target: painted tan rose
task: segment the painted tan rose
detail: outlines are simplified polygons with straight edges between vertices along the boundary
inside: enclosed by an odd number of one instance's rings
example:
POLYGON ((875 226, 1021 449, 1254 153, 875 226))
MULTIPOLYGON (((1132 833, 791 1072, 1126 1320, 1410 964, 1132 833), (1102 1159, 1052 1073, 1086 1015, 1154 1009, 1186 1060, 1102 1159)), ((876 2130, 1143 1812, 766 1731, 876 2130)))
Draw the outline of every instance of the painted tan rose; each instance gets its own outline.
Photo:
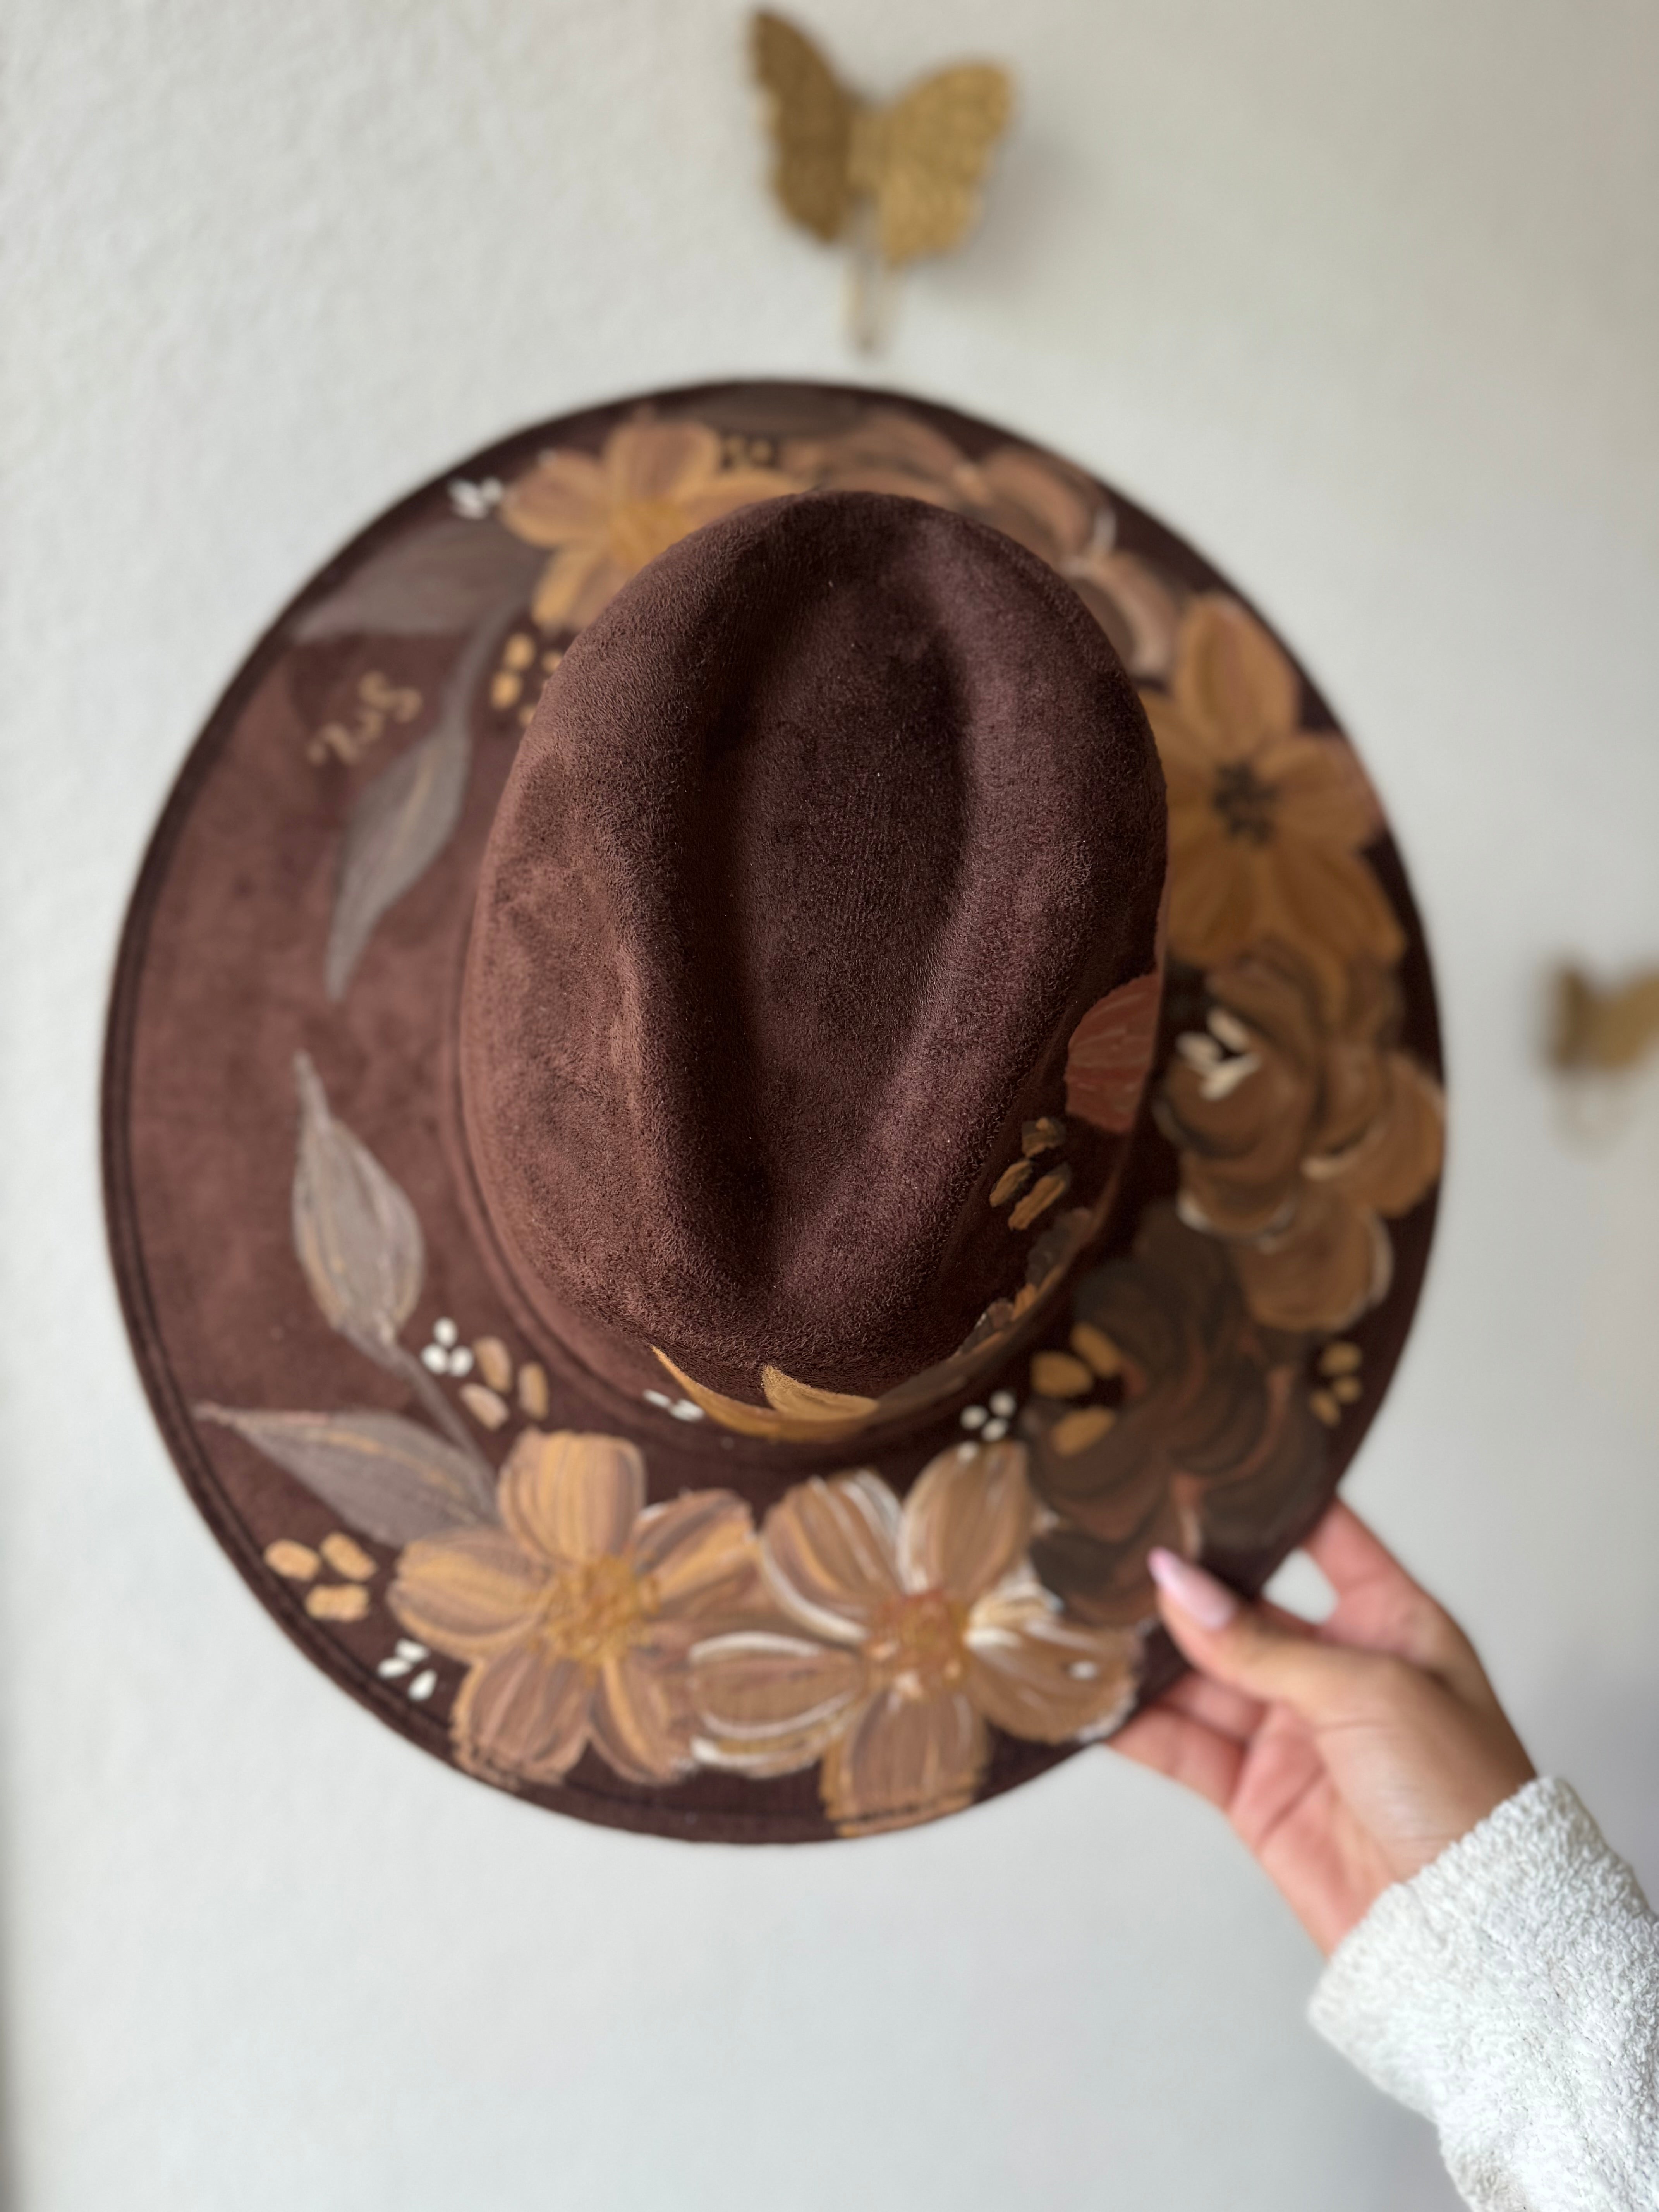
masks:
POLYGON ((1306 1338, 1264 1328, 1249 1311, 1228 1246, 1182 1224, 1170 1204, 1158 1203, 1144 1215, 1133 1249, 1091 1270, 1075 1285, 1068 1349, 1036 1354, 1023 1425, 1031 1444, 1031 1482, 1053 1517, 1031 1542, 1032 1562, 1079 1620, 1126 1626, 1156 1617, 1156 1594, 1146 1561, 1154 1545, 1190 1556, 1269 1547, 1304 1523, 1326 1481, 1326 1435, 1310 1403, 1306 1338))
POLYGON ((1227 1240, 1251 1313, 1271 1328, 1331 1331, 1345 1328, 1385 1295, 1391 1275, 1392 1246, 1382 1221, 1416 1205, 1438 1177, 1443 1151, 1443 1099, 1434 1078, 1395 1044, 1401 1001, 1393 975, 1364 960, 1354 963, 1334 1006, 1306 956, 1286 945, 1267 945, 1210 975, 1207 1027, 1182 1036, 1157 1105, 1158 1121, 1181 1155, 1181 1213, 1191 1225, 1227 1240))

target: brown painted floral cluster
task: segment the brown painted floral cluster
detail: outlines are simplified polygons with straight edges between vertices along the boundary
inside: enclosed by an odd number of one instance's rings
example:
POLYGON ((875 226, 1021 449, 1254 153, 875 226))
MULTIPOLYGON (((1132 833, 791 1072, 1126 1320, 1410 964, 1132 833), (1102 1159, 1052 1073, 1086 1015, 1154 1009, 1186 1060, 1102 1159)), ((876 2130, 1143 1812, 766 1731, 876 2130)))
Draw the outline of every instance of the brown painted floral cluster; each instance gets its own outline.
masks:
POLYGON ((1205 1028, 1182 1035, 1157 1107, 1161 1127, 1180 1152, 1182 1218, 1228 1244, 1251 1314, 1271 1328, 1331 1333, 1348 1327, 1387 1293, 1393 1255, 1384 1221, 1413 1207, 1437 1180, 1443 1155, 1443 1100, 1435 1079, 1398 1046, 1403 932, 1364 849, 1382 834, 1381 813, 1358 760, 1343 738, 1301 728, 1299 679, 1279 646, 1244 608, 1218 594, 1192 601, 1182 620, 1168 692, 1142 693, 1167 775, 1170 830, 1170 952, 1204 971, 1210 1006, 1205 1028))
POLYGON ((1418 1204, 1439 1176, 1444 1106, 1438 1083, 1400 1044, 1402 930, 1365 854, 1383 825, 1363 770, 1343 738, 1301 727, 1301 685, 1291 664, 1261 625, 1232 599, 1204 593, 1182 611, 1165 690, 1142 692, 1166 773, 1170 811, 1170 952, 1203 974, 1204 1025, 1179 1034, 1153 1112, 1178 1158, 1179 1196, 1146 1215, 1131 1255, 1091 1273, 1076 1288, 1071 1348, 1038 1353, 1022 1427, 1033 1449, 1033 1482, 1054 1517, 1032 1548, 1037 1571, 1079 1619, 1143 1620, 1152 1613, 1151 1547, 1269 1556, 1301 1528, 1324 1491, 1324 1436, 1362 1396, 1360 1348, 1334 1339, 1387 1295, 1394 1261, 1388 1222, 1418 1204))
POLYGON ((1183 1034, 1158 1103, 1158 1121, 1181 1153, 1182 1219, 1228 1243, 1250 1310, 1266 1325, 1285 1330, 1344 1329, 1382 1297, 1391 1279, 1392 1248, 1384 1220, 1413 1206, 1439 1175, 1443 1111, 1438 1086, 1419 1064, 1393 1044, 1401 1010, 1395 975, 1365 957, 1349 966, 1334 1003, 1323 994, 1312 963, 1289 945, 1272 941, 1209 973, 1210 1012, 1205 1031, 1183 1034))
POLYGON ((1184 1553, 1271 1550, 1298 1526, 1324 1486, 1323 1429, 1305 1382, 1306 1338, 1264 1327, 1249 1310, 1224 1245, 1183 1224, 1170 1204, 1149 1210, 1130 1253, 1090 1272, 1076 1285, 1069 1349, 1035 1354, 1022 1430, 1031 1448, 1031 1481, 1050 1513, 1031 1548, 1035 1569, 1076 1619, 1102 1625, 1144 1623, 1156 1613, 1146 1556, 1155 1544, 1184 1553))

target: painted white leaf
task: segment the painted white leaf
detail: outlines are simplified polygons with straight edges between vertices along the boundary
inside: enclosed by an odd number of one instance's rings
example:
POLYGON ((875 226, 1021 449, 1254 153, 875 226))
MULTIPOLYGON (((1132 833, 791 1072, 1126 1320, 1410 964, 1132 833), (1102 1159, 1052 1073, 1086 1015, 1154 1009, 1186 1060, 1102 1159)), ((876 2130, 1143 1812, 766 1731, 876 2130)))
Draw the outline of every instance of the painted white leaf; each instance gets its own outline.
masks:
POLYGON ((346 1522, 382 1543, 398 1546, 459 1528, 492 1525, 499 1519, 489 1471, 422 1426, 397 1415, 373 1410, 325 1413, 243 1411, 203 1403, 196 1407, 197 1416, 233 1429, 314 1493, 346 1522))
POLYGON ((402 1373, 408 1359, 395 1339, 419 1296, 424 1268, 423 1241, 417 1217, 404 1192, 351 1131, 332 1116, 320 1078, 308 1055, 301 1052, 295 1060, 301 1104, 301 1125, 292 1197, 292 1224, 295 1250, 318 1304, 331 1326, 383 1365, 402 1373))
POLYGON ((325 967, 325 988, 331 1000, 340 1001, 374 928, 386 910, 421 878, 447 842, 461 813, 471 763, 471 741, 464 717, 443 714, 431 731, 362 791, 346 825, 325 967))
POLYGON ((521 542, 497 523, 446 518, 370 556, 337 591, 298 616, 293 635, 306 643, 356 635, 440 635, 467 631, 493 609, 525 599, 547 555, 521 542))

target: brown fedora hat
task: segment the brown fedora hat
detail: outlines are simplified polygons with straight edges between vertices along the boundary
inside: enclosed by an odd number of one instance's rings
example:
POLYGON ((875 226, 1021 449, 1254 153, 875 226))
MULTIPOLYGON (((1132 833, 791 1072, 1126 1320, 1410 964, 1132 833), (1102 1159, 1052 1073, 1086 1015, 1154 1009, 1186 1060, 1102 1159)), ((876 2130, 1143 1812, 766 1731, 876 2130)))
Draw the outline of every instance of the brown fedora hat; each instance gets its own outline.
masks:
POLYGON ((1091 477, 984 424, 890 394, 769 384, 665 393, 537 427, 406 500, 309 585, 250 656, 185 764, 134 893, 114 988, 105 1080, 106 1185, 116 1271, 147 1389, 190 1490, 261 1601, 334 1679, 417 1743, 481 1778, 580 1817, 691 1838, 802 1840, 910 1825, 1024 1780, 1115 1726, 1173 1677, 1145 1564, 1160 1541, 1256 1586, 1316 1518, 1374 1413, 1403 1341, 1427 1259, 1443 1125, 1432 980, 1403 871, 1358 760, 1283 645, 1194 552, 1091 477))

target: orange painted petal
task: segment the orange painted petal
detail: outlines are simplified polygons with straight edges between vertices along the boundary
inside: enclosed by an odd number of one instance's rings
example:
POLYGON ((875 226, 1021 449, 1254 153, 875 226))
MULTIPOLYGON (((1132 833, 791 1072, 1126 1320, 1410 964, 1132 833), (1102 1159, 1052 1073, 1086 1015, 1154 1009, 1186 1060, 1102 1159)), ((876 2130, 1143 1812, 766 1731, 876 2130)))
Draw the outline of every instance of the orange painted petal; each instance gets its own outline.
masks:
POLYGON ((606 441, 604 457, 605 473, 611 498, 617 503, 645 500, 676 500, 684 491, 701 485, 717 472, 721 457, 719 435, 707 426, 694 422, 633 422, 620 425, 606 441))
POLYGON ((987 1726, 966 1696, 952 1691, 916 1699, 890 1690, 872 1699, 847 1732, 830 1745, 824 1757, 820 1787, 825 1811, 844 1835, 866 1834, 915 1825, 955 1812, 972 1801, 982 1777, 989 1748, 987 1726))
POLYGON ((1257 775, 1279 793, 1276 811, 1278 832, 1352 852, 1373 842, 1383 830, 1382 812, 1374 791, 1352 746, 1341 737, 1297 735, 1283 738, 1264 748, 1252 764, 1257 775))
POLYGON ((573 451, 557 451, 543 456, 532 470, 507 487, 497 510, 501 520, 513 533, 529 544, 552 548, 592 541, 604 534, 608 503, 604 470, 592 456, 573 451))
POLYGON ((681 1663, 635 1650, 605 1663, 593 1694, 590 1725, 592 1745, 611 1767, 624 1778, 642 1784, 668 1783, 690 1771, 694 1764, 690 1747, 690 1711, 681 1663))
POLYGON ((939 1589, 961 1604, 970 1605, 1004 1579, 1025 1551, 1036 1506, 1026 1477, 1027 1449, 1018 1443, 1001 1443, 987 1447, 970 1443, 953 1447, 936 1456, 922 1471, 904 1500, 899 1550, 902 1580, 912 1592, 939 1589))
POLYGON ((1051 462, 1028 449, 1007 445, 989 453, 979 465, 979 475, 998 513, 999 526, 1046 560, 1054 563, 1080 554, 1090 541, 1100 498, 1081 482, 1064 474, 1051 462))
POLYGON ((501 1472, 499 1492, 503 1521, 526 1549, 551 1562, 586 1562, 604 1555, 623 1553, 645 1501, 646 1480, 643 1461, 637 1449, 629 1442, 600 1435, 526 1431, 519 1437, 501 1472))
POLYGON ((584 629, 605 609, 635 571, 611 554, 595 567, 573 602, 566 619, 568 627, 576 631, 584 629))
POLYGON ((1274 1054, 1289 1061, 1303 1076, 1311 1080, 1318 1069, 1328 1030, 1322 1015, 1316 985, 1300 955, 1289 946, 1266 945, 1206 979, 1210 993, 1218 1003, 1249 1027, 1259 1032, 1274 1054))
POLYGON ((520 1647, 474 1666, 461 1689, 452 1716, 452 1735, 459 1761, 469 1771, 498 1781, 549 1784, 560 1781, 580 1755, 586 1740, 591 1695, 588 1676, 575 1661, 544 1658, 533 1647, 520 1647))
POLYGON ((414 1542, 403 1548, 387 1602, 395 1617, 413 1636, 454 1658, 474 1659, 488 1656, 531 1632, 539 1615, 549 1577, 545 1564, 528 1555, 505 1529, 478 1529, 414 1542))
POLYGON ((1323 1052, 1321 1110, 1311 1129, 1309 1152, 1344 1160, 1365 1146, 1389 1115, 1391 1103, 1389 1057, 1368 1038, 1361 1042, 1338 1040, 1323 1052))
POLYGON ((675 501, 686 518, 688 529, 723 517, 744 507, 797 492, 802 488, 797 481, 778 472, 763 470, 732 471, 717 477, 712 483, 686 490, 675 501))
POLYGON ((1283 1235, 1230 1248, 1249 1309, 1265 1325, 1286 1330, 1334 1332, 1348 1327, 1386 1294, 1392 1274, 1392 1249, 1388 1232, 1374 1212, 1352 1204, 1337 1191, 1305 1182, 1293 1224, 1283 1235))
POLYGON ((659 1347, 653 1347, 656 1358, 687 1396, 708 1416, 735 1433, 775 1439, 787 1436, 787 1425, 782 1417, 768 1407, 757 1407, 703 1385, 676 1364, 659 1347))
POLYGON ((1263 934, 1280 935, 1326 973, 1326 1007, 1333 1013, 1347 995, 1347 968, 1358 958, 1390 967, 1404 955, 1405 935, 1379 881, 1363 856, 1285 836, 1276 842, 1262 867, 1264 888, 1269 892, 1271 913, 1264 915, 1263 934), (1335 988, 1331 988, 1332 964, 1336 969, 1335 988))
POLYGON ((911 416, 892 409, 875 410, 861 424, 844 435, 817 440, 791 440, 781 453, 786 466, 797 473, 822 475, 838 487, 848 488, 851 476, 861 471, 883 468, 902 472, 908 478, 947 485, 963 465, 964 456, 949 439, 911 416))
POLYGON ((1328 1182, 1353 1203, 1391 1217, 1406 1212, 1425 1194, 1440 1174, 1443 1157, 1444 1097, 1438 1084, 1405 1054, 1395 1053, 1384 1060, 1385 1101, 1364 1137, 1342 1152, 1310 1159, 1305 1170, 1311 1180, 1328 1182))
POLYGON ((966 1691, 977 1709, 995 1725, 1020 1739, 1051 1743, 1102 1737, 1126 1717, 1133 1700, 1141 1658, 1140 1638, 1131 1629, 1090 1627, 1066 1618, 1029 1572, 984 1600, 973 1611, 966 1637, 970 1657, 966 1691))
POLYGON ((1217 765, 1228 756, 1212 739, 1208 732, 1185 715, 1174 700, 1162 691, 1143 690, 1139 696, 1152 727, 1174 806, 1184 797, 1202 798, 1207 805, 1217 765))
POLYGON ((1237 602, 1220 593, 1198 595, 1189 605, 1178 638, 1170 688, 1178 708, 1219 757, 1235 760, 1250 756, 1259 746, 1296 728, 1299 719, 1300 686, 1294 668, 1267 629, 1237 602))
POLYGON ((601 542, 573 544, 555 555, 539 578, 531 606, 533 618, 545 629, 581 628, 608 599, 623 580, 619 567, 601 542), (602 593, 594 606, 595 593, 602 593))
POLYGON ((815 1477, 793 1486, 767 1515, 762 1534, 763 1565, 769 1588, 792 1619, 837 1641, 859 1641, 876 1613, 902 1592, 903 1587, 898 1561, 902 1510, 890 1487, 873 1473, 858 1470, 828 1480, 815 1477))
POLYGON ((1172 842, 1169 945, 1174 956, 1200 968, 1216 968, 1234 959, 1267 935, 1269 914, 1262 896, 1265 866, 1257 859, 1257 848, 1218 831, 1184 852, 1172 842))
POLYGON ((1189 1226, 1230 1239, 1250 1239, 1282 1225, 1300 1177, 1295 1171, 1277 1181, 1245 1182, 1210 1172, 1204 1164, 1184 1153, 1181 1160, 1180 1216, 1189 1226))
MULTIPOLYGON (((656 1358, 689 1399, 720 1425, 737 1433, 776 1440, 835 1440, 853 1435, 868 1422, 869 1413, 851 1410, 860 1404, 873 1407, 873 1401, 848 1400, 846 1415, 831 1418, 821 1403, 813 1411, 796 1410, 786 1412, 736 1399, 702 1384, 681 1369, 659 1347, 653 1347, 656 1358)), ((820 1401, 829 1394, 816 1394, 820 1401)), ((811 1386, 795 1386, 805 1391, 811 1386)))
POLYGON ((860 1424, 877 1410, 877 1401, 866 1396, 837 1392, 799 1382, 773 1364, 765 1364, 761 1370, 762 1388, 768 1402, 775 1410, 792 1419, 823 1425, 839 1432, 848 1423, 860 1424))
MULTIPOLYGON (((1116 616, 1119 635, 1127 632, 1129 644, 1124 659, 1131 675, 1163 679, 1172 666, 1178 627, 1176 607, 1172 593, 1148 567, 1133 556, 1119 552, 1091 550, 1066 563, 1064 572, 1101 620, 1100 599, 1116 616)), ((1115 627, 1104 619, 1102 627, 1115 627)))
POLYGON ((1122 1133, 1134 1126, 1156 1045, 1164 981, 1160 971, 1146 975, 1118 988, 1091 1007, 1069 1040, 1066 1072, 1066 1111, 1108 1133, 1122 1133))
POLYGON ((877 412, 853 435, 861 451, 899 461, 916 473, 947 482, 965 465, 965 456, 950 438, 910 415, 896 410, 877 412))
POLYGON ((728 1492, 701 1490, 646 1510, 635 1524, 628 1551, 629 1562, 640 1577, 649 1579, 654 1596, 653 1612, 659 1619, 692 1621, 702 1611, 727 1604, 758 1571, 758 1552, 750 1506, 728 1492))
POLYGON ((844 1648, 769 1632, 745 1632, 709 1639, 693 1649, 688 1667, 689 1692, 696 1717, 696 1753, 700 1762, 760 1776, 791 1772, 814 1763, 854 1717, 866 1691, 865 1668, 860 1655, 844 1648))

